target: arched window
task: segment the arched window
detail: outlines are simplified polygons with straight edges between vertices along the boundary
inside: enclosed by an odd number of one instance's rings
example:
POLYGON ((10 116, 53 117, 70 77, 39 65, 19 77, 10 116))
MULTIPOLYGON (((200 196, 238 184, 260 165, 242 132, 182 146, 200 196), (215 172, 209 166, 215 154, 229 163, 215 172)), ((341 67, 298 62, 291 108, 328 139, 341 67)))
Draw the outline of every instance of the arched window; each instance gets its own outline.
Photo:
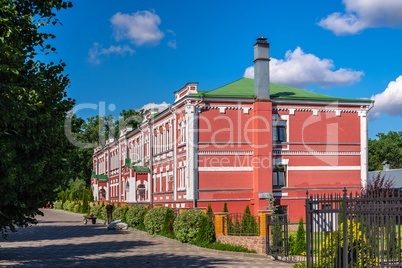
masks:
POLYGON ((99 192, 99 200, 101 201, 106 200, 106 193, 105 189, 101 189, 99 192))
POLYGON ((146 189, 144 184, 139 184, 137 187, 137 201, 144 201, 146 200, 145 195, 145 191, 146 189))
POLYGON ((130 189, 130 185, 128 180, 125 185, 125 199, 127 202, 129 195, 130 189))

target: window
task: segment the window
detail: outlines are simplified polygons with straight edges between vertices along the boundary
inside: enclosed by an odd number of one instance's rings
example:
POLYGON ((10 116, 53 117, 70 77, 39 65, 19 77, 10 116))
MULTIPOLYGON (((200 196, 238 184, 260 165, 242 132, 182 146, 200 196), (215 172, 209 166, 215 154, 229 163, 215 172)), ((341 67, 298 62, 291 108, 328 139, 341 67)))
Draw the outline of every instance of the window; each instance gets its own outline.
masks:
POLYGON ((145 199, 145 194, 146 188, 144 184, 139 184, 137 187, 137 201, 144 201, 145 199))
POLYGON ((284 165, 275 165, 273 169, 273 186, 274 188, 278 188, 286 186, 286 166, 284 165))
POLYGON ((275 214, 286 214, 287 216, 288 212, 288 206, 278 205, 277 207, 277 211, 276 209, 275 214))
POLYGON ((286 128, 286 121, 282 120, 279 120, 276 125, 273 126, 273 141, 276 142, 285 142, 287 141, 286 128))
POLYGON ((99 199, 100 201, 105 200, 106 200, 106 193, 105 189, 101 189, 99 192, 99 199))

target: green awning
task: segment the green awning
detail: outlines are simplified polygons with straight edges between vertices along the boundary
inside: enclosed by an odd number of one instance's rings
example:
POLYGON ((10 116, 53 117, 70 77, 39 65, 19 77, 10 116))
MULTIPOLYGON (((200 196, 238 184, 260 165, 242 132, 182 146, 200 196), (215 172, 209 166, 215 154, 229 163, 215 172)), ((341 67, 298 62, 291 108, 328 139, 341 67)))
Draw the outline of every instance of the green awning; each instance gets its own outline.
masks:
POLYGON ((92 177, 98 179, 100 181, 108 181, 108 179, 107 175, 103 174, 97 174, 94 172, 92 172, 92 177))
POLYGON ((150 171, 149 167, 145 166, 132 166, 132 167, 134 170, 136 172, 149 173, 150 171))

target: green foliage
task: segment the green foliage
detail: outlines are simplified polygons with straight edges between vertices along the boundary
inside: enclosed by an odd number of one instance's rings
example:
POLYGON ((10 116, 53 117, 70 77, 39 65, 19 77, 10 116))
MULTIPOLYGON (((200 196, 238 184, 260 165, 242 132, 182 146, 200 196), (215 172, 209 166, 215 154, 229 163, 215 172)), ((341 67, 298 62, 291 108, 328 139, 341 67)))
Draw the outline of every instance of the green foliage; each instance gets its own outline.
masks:
MULTIPOLYGON (((348 256, 353 256, 353 265, 348 266, 351 268, 366 267, 374 267, 378 266, 378 261, 375 256, 375 252, 374 245, 367 240, 364 229, 360 222, 353 220, 347 220, 348 256)), ((320 246, 320 254, 319 267, 332 267, 336 260, 342 261, 338 254, 340 254, 343 250, 343 223, 340 223, 337 231, 334 231, 327 234, 325 239, 320 246)), ((343 267, 343 263, 339 264, 343 267)))
POLYGON ((303 262, 304 263, 297 263, 292 266, 292 268, 307 268, 307 263, 303 262))
MULTIPOLYGON (((101 212, 103 207, 105 206, 101 205, 98 205, 96 204, 92 206, 91 205, 90 212, 91 213, 96 216, 100 218, 101 216, 101 212)), ((104 217, 103 219, 105 219, 104 217)))
POLYGON ((224 202, 223 212, 228 212, 228 207, 226 202, 224 202))
POLYGON ((291 248, 293 254, 296 255, 305 255, 306 251, 306 232, 304 226, 303 220, 301 217, 298 224, 298 231, 297 229, 296 239, 294 245, 295 246, 291 248))
POLYGON ((402 168, 402 131, 394 132, 396 131, 389 131, 387 134, 379 133, 376 135, 377 139, 368 139, 368 149, 369 169, 370 171, 383 169, 382 163, 386 160, 390 163, 390 168, 402 168))
POLYGON ((102 206, 99 211, 99 218, 105 220, 107 219, 107 216, 106 207, 102 205, 102 206))
POLYGON ((213 221, 206 215, 201 218, 201 223, 200 221, 199 229, 197 235, 195 239, 195 244, 199 246, 200 246, 212 243, 216 241, 215 232, 215 227, 213 221))
POLYGON ((213 221, 214 217, 214 215, 213 210, 211 204, 208 204, 207 215, 209 218, 209 219, 213 221))
POLYGON ((145 216, 149 210, 148 208, 147 208, 143 205, 136 205, 130 208, 129 208, 126 214, 126 223, 130 225, 129 226, 140 229, 144 229, 145 228, 144 224, 144 220, 145 216))
POLYGON ((69 182, 69 191, 70 195, 68 199, 71 201, 76 201, 80 200, 84 192, 85 190, 86 192, 86 184, 84 180, 82 179, 74 179, 76 180, 71 179, 69 182))
POLYGON ((298 255, 294 252, 296 240, 294 235, 290 234, 288 237, 288 241, 289 255, 298 255))
POLYGON ((121 220, 122 222, 126 222, 126 215, 128 208, 127 206, 121 206, 123 207, 118 207, 113 210, 112 219, 113 220, 121 220))
POLYGON ((283 243, 283 232, 280 221, 279 217, 274 215, 273 217, 272 236, 272 249, 274 253, 276 253, 280 251, 280 247, 281 248, 284 246, 283 243))
POLYGON ((68 201, 78 204, 78 206, 70 211, 88 214, 90 211, 89 203, 93 201, 93 196, 92 189, 86 186, 85 180, 81 179, 72 180, 72 178, 69 182, 69 188, 64 190, 59 191, 57 195, 59 203, 60 201, 63 205, 61 206, 64 210, 64 204, 68 201))
POLYGON ((62 210, 63 208, 63 203, 60 201, 56 201, 54 205, 54 209, 57 209, 62 210))
POLYGON ((187 210, 180 214, 175 220, 173 226, 174 233, 177 239, 182 242, 189 243, 194 243, 201 224, 202 218, 207 217, 202 211, 194 209, 190 210, 187 210))
POLYGON ((173 209, 166 207, 158 207, 150 210, 145 216, 144 220, 145 230, 149 233, 154 235, 155 234, 167 235, 173 233, 173 222, 175 217, 173 209))
POLYGON ((241 226, 241 233, 245 235, 250 235, 250 236, 259 234, 259 230, 258 225, 254 217, 251 213, 249 206, 247 205, 245 209, 242 217, 241 226))
POLYGON ((56 12, 71 7, 72 3, 59 0, 25 1, 3 0, 0 6, 0 103, 0 173, 1 182, 0 194, 2 201, 0 205, 0 233, 5 237, 9 231, 15 231, 17 227, 22 227, 38 223, 34 216, 43 214, 39 209, 48 202, 55 200, 55 188, 66 179, 64 167, 64 160, 68 153, 68 143, 64 131, 64 120, 68 111, 72 109, 74 100, 67 98, 66 89, 69 84, 69 77, 64 74, 65 64, 61 61, 51 62, 46 54, 54 53, 55 49, 50 43, 55 36, 48 32, 52 25, 58 24, 56 12))
POLYGON ((202 247, 218 250, 225 251, 239 252, 250 253, 256 253, 255 251, 247 249, 247 248, 240 246, 222 243, 220 242, 215 242, 213 243, 207 244, 202 247))

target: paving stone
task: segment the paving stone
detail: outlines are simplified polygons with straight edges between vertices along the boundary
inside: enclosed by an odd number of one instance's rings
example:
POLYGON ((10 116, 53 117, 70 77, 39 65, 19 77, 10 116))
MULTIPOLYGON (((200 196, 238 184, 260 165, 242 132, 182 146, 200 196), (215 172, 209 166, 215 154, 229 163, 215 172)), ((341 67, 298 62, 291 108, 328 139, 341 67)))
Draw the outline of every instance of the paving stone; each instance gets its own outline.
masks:
POLYGON ((16 267, 130 267, 245 267, 249 268, 256 267, 293 267, 290 263, 274 261, 269 257, 264 255, 219 251, 201 248, 163 237, 150 235, 144 232, 130 228, 126 230, 108 230, 103 221, 99 221, 95 224, 90 223, 83 225, 83 215, 64 211, 51 209, 43 209, 44 217, 38 217, 39 223, 31 227, 18 229, 17 233, 10 233, 7 240, 0 238, 0 267, 16 267))

